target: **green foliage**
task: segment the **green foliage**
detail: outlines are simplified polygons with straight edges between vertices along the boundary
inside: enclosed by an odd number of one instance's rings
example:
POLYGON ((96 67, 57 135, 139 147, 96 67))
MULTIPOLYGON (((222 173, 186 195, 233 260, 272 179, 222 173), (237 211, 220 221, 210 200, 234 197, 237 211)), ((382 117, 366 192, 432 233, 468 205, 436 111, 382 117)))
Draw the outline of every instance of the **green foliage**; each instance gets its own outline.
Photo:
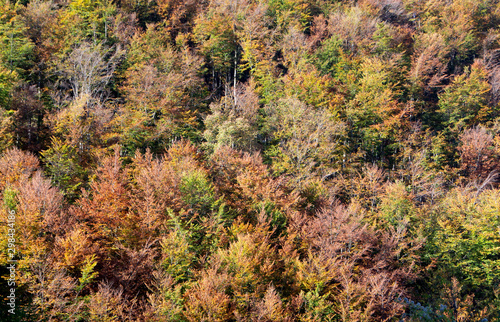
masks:
POLYGON ((235 33, 235 24, 230 17, 222 16, 214 13, 212 16, 207 17, 207 20, 199 20, 195 27, 194 34, 196 38, 201 45, 201 52, 205 55, 208 62, 212 64, 215 71, 224 75, 229 72, 233 65, 234 58, 238 49, 238 44, 237 37, 235 33))
POLYGON ((3 192, 3 202, 4 204, 8 209, 10 212, 11 210, 16 211, 17 209, 18 202, 17 198, 18 192, 15 188, 7 187, 3 192))
POLYGON ((491 87, 488 83, 486 70, 479 64, 473 64, 470 71, 468 67, 463 74, 454 79, 453 83, 446 87, 445 91, 439 98, 439 111, 443 118, 444 123, 451 131, 456 132, 476 124, 490 121, 495 109, 488 106, 488 97, 491 87))
POLYGON ((194 55, 188 48, 180 46, 176 47, 170 43, 164 28, 150 24, 145 32, 135 35, 130 44, 130 49, 127 54, 126 69, 124 73, 125 80, 120 88, 126 103, 121 108, 120 117, 116 119, 116 125, 121 131, 121 141, 131 156, 137 148, 143 150, 147 147, 155 153, 161 152, 168 146, 168 142, 175 138, 188 138, 194 141, 200 137, 199 128, 198 109, 205 109, 205 104, 202 100, 204 93, 204 85, 199 77, 202 59, 194 55))
POLYGON ((93 41, 94 44, 104 42, 111 42, 109 29, 111 17, 116 13, 116 8, 110 0, 100 0, 96 1, 86 0, 72 0, 69 4, 67 11, 65 13, 61 18, 61 22, 67 29, 68 27, 66 43, 72 45, 76 43, 80 43, 84 39, 93 41))
POLYGON ((417 212, 405 185, 401 182, 396 182, 387 186, 385 195, 381 198, 379 214, 387 223, 395 228, 408 225, 415 226, 414 222, 410 224, 411 221, 415 221, 416 213, 417 212))
POLYGON ((19 249, 19 312, 33 312, 23 320, 60 321, 474 321, 498 319, 500 303, 499 183, 497 174, 500 151, 499 103, 500 99, 500 8, 496 0, 369 0, 363 1, 255 0, 97 0, 0 1, 0 214, 1 264, 8 261, 8 209, 16 210, 16 245, 19 249), (36 156, 11 147, 38 152, 36 156))
POLYGON ((362 64, 363 76, 360 81, 358 92, 351 103, 353 106, 349 106, 347 112, 347 118, 353 122, 356 127, 364 128, 373 125, 378 124, 388 119, 397 107, 397 102, 394 101, 397 94, 394 87, 393 79, 391 79, 391 70, 390 62, 385 62, 378 59, 368 59, 362 64))
POLYGON ((0 67, 0 106, 3 109, 8 109, 11 97, 11 91, 13 88, 18 77, 16 73, 12 71, 8 71, 5 67, 0 67))
POLYGON ((274 230, 274 235, 278 236, 286 233, 287 222, 287 218, 285 214, 279 210, 279 208, 272 202, 268 201, 266 202, 258 203, 254 205, 255 211, 258 212, 264 213, 266 218, 269 223, 270 229, 274 230))
POLYGON ((397 86, 397 79, 394 79, 392 73, 393 69, 399 68, 398 63, 393 61, 385 61, 377 58, 365 60, 361 67, 363 71, 363 76, 359 82, 354 98, 347 103, 345 114, 356 142, 353 146, 353 150, 364 154, 365 160, 387 162, 386 156, 390 154, 388 150, 391 143, 397 139, 399 132, 406 124, 400 120, 401 114, 401 105, 397 100, 399 93, 397 86))
POLYGON ((427 33, 436 32, 442 35, 448 48, 448 54, 447 56, 449 68, 453 68, 463 66, 472 63, 472 59, 478 48, 479 43, 477 38, 478 36, 474 24, 474 15, 479 13, 484 5, 484 1, 475 1, 467 0, 465 1, 454 1, 449 5, 442 3, 438 3, 428 6, 424 16, 422 28, 427 33))
POLYGON ((388 53, 391 49, 392 38, 390 33, 391 31, 389 26, 383 23, 378 23, 377 25, 377 29, 374 34, 373 37, 376 42, 376 50, 378 54, 388 53))
POLYGON ((305 313, 302 314, 301 320, 306 321, 316 321, 316 320, 328 322, 331 321, 337 321, 339 318, 334 309, 334 304, 328 300, 330 294, 328 293, 321 295, 320 291, 318 286, 315 290, 305 293, 301 293, 305 301, 305 313))
POLYGON ((498 237, 499 217, 499 191, 495 189, 479 193, 455 189, 451 191, 443 201, 434 221, 428 225, 436 224, 430 235, 425 256, 428 260, 432 259, 436 261, 436 283, 442 283, 441 279, 457 278, 463 286, 465 294, 475 294, 475 301, 490 301, 500 280, 500 258, 497 253, 500 248, 500 241, 498 237))
POLYGON ((152 289, 153 293, 149 296, 149 301, 154 311, 155 320, 166 321, 186 321, 183 315, 183 306, 184 302, 183 295, 183 284, 176 284, 172 277, 163 272, 154 272, 153 278, 155 289, 152 289))
POLYGON ((51 179, 54 185, 61 189, 69 200, 74 200, 79 194, 83 186, 87 179, 88 171, 81 166, 79 162, 79 156, 76 149, 56 138, 53 138, 51 146, 49 149, 41 153, 42 159, 45 165, 46 173, 51 179))
POLYGON ((192 266, 195 259, 195 255, 192 251, 184 232, 179 227, 177 229, 168 233, 168 235, 163 238, 161 242, 162 246, 162 265, 164 270, 168 274, 177 282, 184 282, 193 276, 192 266))
POLYGON ((187 173, 182 176, 179 189, 182 194, 182 199, 190 209, 198 211, 202 214, 205 214, 209 212, 211 207, 215 200, 214 191, 212 185, 203 172, 199 170, 196 170, 191 172, 187 173))
POLYGON ((258 132, 258 98, 250 86, 243 88, 234 88, 232 94, 221 98, 220 102, 210 104, 211 114, 206 117, 204 124, 206 129, 203 135, 207 141, 206 145, 212 151, 222 146, 227 146, 241 150, 251 150, 256 149, 258 132))
POLYGON ((341 148, 339 143, 342 137, 344 128, 342 123, 336 120, 327 110, 316 110, 295 99, 287 100, 280 100, 275 106, 268 106, 265 110, 266 114, 266 122, 264 129, 277 144, 268 149, 268 155, 274 159, 274 166, 278 171, 292 173, 296 176, 297 183, 313 176, 316 171, 321 174, 337 164, 341 148))
POLYGON ((211 150, 216 149, 221 146, 228 146, 242 150, 249 149, 255 144, 257 133, 255 125, 240 117, 236 117, 230 114, 228 116, 215 110, 215 113, 207 117, 205 121, 205 125, 209 130, 203 134, 211 150))
POLYGON ((224 268, 231 277, 231 291, 234 295, 239 310, 243 310, 248 303, 248 297, 244 295, 255 293, 260 297, 264 294, 266 286, 274 279, 274 275, 279 273, 275 268, 279 264, 272 260, 275 255, 270 244, 265 240, 260 239, 257 237, 265 237, 258 234, 240 234, 236 236, 236 240, 231 244, 227 250, 219 249, 217 256, 219 257, 224 268))
POLYGON ((32 67, 33 61, 33 56, 34 45, 30 39, 26 36, 26 27, 23 22, 20 15, 16 14, 16 6, 11 6, 9 3, 0 5, 0 64, 6 69, 23 75, 32 67))
POLYGON ((316 65, 320 71, 324 74, 329 74, 335 78, 337 73, 337 69, 341 59, 342 48, 342 40, 335 36, 327 39, 322 42, 322 46, 316 51, 313 60, 316 65))
POLYGON ((162 71, 169 71, 173 68, 172 57, 172 49, 168 43, 168 39, 163 31, 163 29, 156 25, 149 25, 142 34, 137 34, 132 40, 127 55, 127 66, 133 66, 137 64, 152 61, 156 67, 162 71))
POLYGON ((85 259, 81 271, 81 276, 79 279, 80 284, 77 287, 77 291, 79 292, 86 286, 93 282, 94 279, 98 277, 98 272, 95 272, 94 270, 97 264, 97 262, 95 254, 93 254, 85 259))
POLYGON ((269 9, 268 14, 273 17, 275 23, 279 29, 285 29, 291 25, 293 26, 298 25, 302 30, 306 31, 310 26, 312 20, 311 9, 311 5, 308 1, 300 0, 269 0, 269 9))

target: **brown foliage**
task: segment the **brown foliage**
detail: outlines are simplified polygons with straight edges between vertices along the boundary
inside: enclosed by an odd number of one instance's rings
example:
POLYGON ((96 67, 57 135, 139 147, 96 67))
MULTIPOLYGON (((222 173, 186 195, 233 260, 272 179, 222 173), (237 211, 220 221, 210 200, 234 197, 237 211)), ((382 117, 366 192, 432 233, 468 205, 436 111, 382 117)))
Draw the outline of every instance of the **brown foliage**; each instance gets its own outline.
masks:
POLYGON ((371 17, 359 7, 351 7, 347 12, 337 11, 331 14, 328 18, 329 33, 337 36, 344 41, 345 48, 352 52, 356 52, 360 48, 368 46, 375 31, 377 25, 380 21, 379 19, 371 17))
POLYGON ((30 1, 22 11, 23 19, 27 28, 27 35, 36 45, 35 50, 41 60, 41 62, 35 65, 32 72, 38 74, 46 68, 46 63, 50 61, 53 57, 54 52, 60 49, 61 41, 57 37, 61 30, 57 27, 57 14, 56 14, 54 1, 30 1), (55 33, 57 36, 53 37, 55 33))
POLYGON ((427 90, 431 88, 439 86, 448 79, 447 71, 447 67, 444 62, 444 58, 448 53, 449 50, 446 46, 444 37, 438 33, 427 33, 416 36, 415 49, 413 55, 412 70, 410 71, 411 79, 414 85, 418 87, 422 87, 427 90))
POLYGON ((214 178, 214 182, 219 194, 224 195, 228 206, 241 212, 243 218, 251 219, 255 222, 257 213, 261 209, 253 209, 252 205, 261 204, 264 202, 272 202, 276 204, 279 209, 286 211, 291 210, 298 200, 298 195, 291 192, 284 177, 276 178, 272 178, 258 153, 252 154, 238 152, 228 147, 221 147, 211 156, 211 167, 210 172, 214 178))
POLYGON ((99 246, 92 243, 91 236, 83 226, 74 226, 72 230, 63 235, 57 236, 54 245, 53 253, 56 261, 57 261, 56 265, 64 268, 72 272, 80 269, 85 259, 92 254, 96 253, 99 249, 99 246))
POLYGON ((309 256, 301 263, 302 267, 299 272, 299 280, 306 288, 314 288, 314 285, 319 285, 332 293, 336 311, 343 321, 367 319, 387 320, 404 311, 404 306, 395 299, 406 294, 405 282, 414 277, 411 263, 403 264, 403 258, 415 250, 409 247, 409 242, 405 238, 405 229, 391 229, 387 231, 376 231, 364 224, 362 212, 354 207, 346 208, 334 201, 331 206, 323 210, 304 227, 303 234, 310 246, 309 256))
POLYGON ((29 268, 30 270, 29 291, 33 297, 33 305, 38 309, 37 313, 42 315, 49 321, 58 321, 57 317, 62 315, 66 317, 68 321, 75 321, 76 317, 83 307, 83 302, 76 300, 75 291, 77 284, 76 279, 68 275, 65 269, 58 267, 51 257, 42 257, 37 260, 31 261, 29 268))
MULTIPOLYGON (((18 189, 19 193, 18 198, 18 211, 22 216, 22 221, 21 225, 25 228, 31 226, 39 227, 32 233, 43 234, 50 233, 46 238, 52 239, 56 235, 60 234, 70 227, 72 219, 63 215, 63 196, 57 188, 51 186, 50 180, 43 178, 41 172, 36 172, 30 181, 22 182, 18 189)), ((41 237, 31 236, 35 238, 30 242, 34 242, 41 237)))
POLYGON ((278 293, 273 285, 270 285, 261 301, 257 302, 255 305, 254 311, 252 315, 252 321, 259 322, 264 322, 293 321, 293 320, 286 310, 283 302, 278 293))
POLYGON ((459 148, 460 154, 460 168, 466 176, 472 179, 485 179, 491 172, 500 170, 500 150, 495 144, 494 137, 482 126, 466 130, 459 138, 461 143, 459 148))
POLYGON ((188 1, 178 0, 158 0, 158 10, 160 14, 164 17, 167 22, 167 29, 171 34, 173 40, 178 33, 185 33, 190 31, 191 24, 187 23, 195 17, 197 12, 204 3, 202 3, 207 1, 186 0, 188 1))
POLYGON ((186 303, 186 318, 190 321, 194 322, 201 321, 226 321, 230 319, 232 314, 231 310, 233 309, 230 297, 226 293, 230 283, 230 278, 226 272, 218 272, 218 268, 212 268, 202 273, 201 277, 193 287, 185 293, 186 303))
POLYGON ((20 182, 25 181, 32 176, 39 167, 39 160, 32 154, 15 148, 5 151, 0 159, 0 190, 3 191, 6 186, 20 182))
POLYGON ((119 233, 120 228, 128 224, 129 218, 128 214, 129 202, 127 195, 125 174, 121 168, 121 163, 117 149, 114 156, 105 158, 99 168, 97 169, 96 178, 90 185, 89 191, 84 191, 82 197, 78 202, 75 210, 80 220, 85 222, 95 236, 96 241, 101 242, 121 237, 119 233))
POLYGON ((165 222, 166 211, 168 207, 180 202, 179 196, 171 190, 178 184, 174 181, 174 175, 172 169, 165 166, 164 162, 158 159, 153 159, 151 152, 146 152, 145 156, 137 152, 132 164, 133 171, 131 174, 133 178, 131 187, 132 191, 130 195, 131 199, 131 210, 137 214, 139 233, 145 237, 161 227, 165 222))

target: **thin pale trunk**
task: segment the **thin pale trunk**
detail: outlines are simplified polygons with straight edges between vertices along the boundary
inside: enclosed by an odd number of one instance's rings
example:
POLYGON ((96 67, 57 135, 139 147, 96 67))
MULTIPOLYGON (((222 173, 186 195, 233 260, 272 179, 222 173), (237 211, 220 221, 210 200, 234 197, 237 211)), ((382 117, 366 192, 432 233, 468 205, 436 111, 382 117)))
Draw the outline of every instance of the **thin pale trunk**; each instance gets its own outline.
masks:
POLYGON ((234 102, 234 106, 236 106, 237 102, 236 90, 236 86, 237 70, 237 50, 235 50, 234 63, 234 68, 233 85, 233 92, 234 102))

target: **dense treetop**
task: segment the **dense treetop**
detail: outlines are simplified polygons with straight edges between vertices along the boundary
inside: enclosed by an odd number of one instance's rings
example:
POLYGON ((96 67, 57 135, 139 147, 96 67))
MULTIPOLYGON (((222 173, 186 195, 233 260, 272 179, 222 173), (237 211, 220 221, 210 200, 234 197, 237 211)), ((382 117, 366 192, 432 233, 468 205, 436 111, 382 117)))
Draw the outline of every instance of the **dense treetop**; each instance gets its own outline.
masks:
POLYGON ((16 316, 8 321, 482 321, 500 321, 500 2, 495 0, 57 0, 0 1, 0 262, 2 309, 7 312, 8 248, 16 247, 16 316), (14 228, 8 220, 11 211, 16 211, 14 228), (15 228, 15 242, 7 235, 15 228))

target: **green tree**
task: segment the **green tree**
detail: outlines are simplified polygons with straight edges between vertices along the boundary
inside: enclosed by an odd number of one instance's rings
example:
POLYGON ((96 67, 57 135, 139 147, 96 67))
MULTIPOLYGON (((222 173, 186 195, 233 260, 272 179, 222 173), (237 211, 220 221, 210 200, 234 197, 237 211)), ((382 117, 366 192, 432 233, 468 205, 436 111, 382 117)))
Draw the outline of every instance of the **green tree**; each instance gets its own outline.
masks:
POLYGON ((116 12, 116 6, 109 0, 71 0, 67 8, 60 17, 60 22, 65 28, 66 37, 65 42, 68 47, 86 40, 91 41, 95 44, 104 42, 113 43, 113 39, 111 39, 110 24, 110 19, 116 12))
POLYGON ((342 150, 341 140, 344 133, 344 124, 326 110, 315 109, 296 99, 282 99, 274 105, 270 105, 265 108, 265 118, 263 130, 269 136, 273 143, 266 151, 266 155, 272 159, 274 169, 279 173, 289 173, 294 175, 297 184, 316 176, 323 176, 333 169, 340 167, 340 154, 342 150))
MULTIPOLYGON (((498 232, 500 214, 499 195, 499 189, 484 190, 456 188, 450 191, 442 201, 434 216, 434 220, 428 222, 429 231, 427 244, 424 249, 423 258, 427 261, 433 261, 435 265, 426 281, 432 289, 437 290, 449 282, 452 277, 456 277, 462 286, 462 295, 473 295, 477 304, 476 312, 494 303, 500 280, 500 258, 498 250, 500 249, 500 240, 498 232)), ((493 305, 493 314, 499 314, 498 305, 493 305)))
POLYGON ((490 121, 497 111, 488 105, 489 94, 491 87, 488 82, 488 75, 483 65, 478 62, 476 62, 461 75, 456 77, 452 82, 439 97, 439 112, 442 117, 444 125, 452 131, 456 133, 468 127, 481 123, 490 121))
POLYGON ((206 129, 203 135, 207 141, 206 144, 210 150, 214 150, 221 146, 226 145, 239 150, 253 150, 257 147, 258 124, 258 109, 259 111, 258 97, 250 86, 239 86, 234 97, 231 91, 228 96, 222 97, 219 102, 210 104, 211 114, 206 117, 204 124, 206 129))
POLYGON ((361 66, 362 74, 353 99, 348 102, 345 111, 348 125, 353 137, 351 151, 357 153, 367 161, 390 164, 391 146, 397 139, 407 124, 403 117, 406 111, 398 99, 400 92, 398 88, 399 81, 394 76, 394 71, 402 67, 397 59, 384 60, 377 58, 367 58, 361 66))
POLYGON ((80 191, 87 179, 88 171, 79 165, 79 157, 76 149, 73 147, 56 138, 52 138, 51 147, 41 153, 41 159, 45 165, 46 173, 51 179, 54 185, 61 189, 65 195, 70 200, 75 200, 80 195, 80 191))
POLYGON ((22 75, 33 66, 33 53, 34 45, 30 39, 26 36, 27 30, 21 16, 17 14, 17 5, 11 5, 10 2, 3 2, 0 6, 0 64, 12 72, 14 71, 22 75))

